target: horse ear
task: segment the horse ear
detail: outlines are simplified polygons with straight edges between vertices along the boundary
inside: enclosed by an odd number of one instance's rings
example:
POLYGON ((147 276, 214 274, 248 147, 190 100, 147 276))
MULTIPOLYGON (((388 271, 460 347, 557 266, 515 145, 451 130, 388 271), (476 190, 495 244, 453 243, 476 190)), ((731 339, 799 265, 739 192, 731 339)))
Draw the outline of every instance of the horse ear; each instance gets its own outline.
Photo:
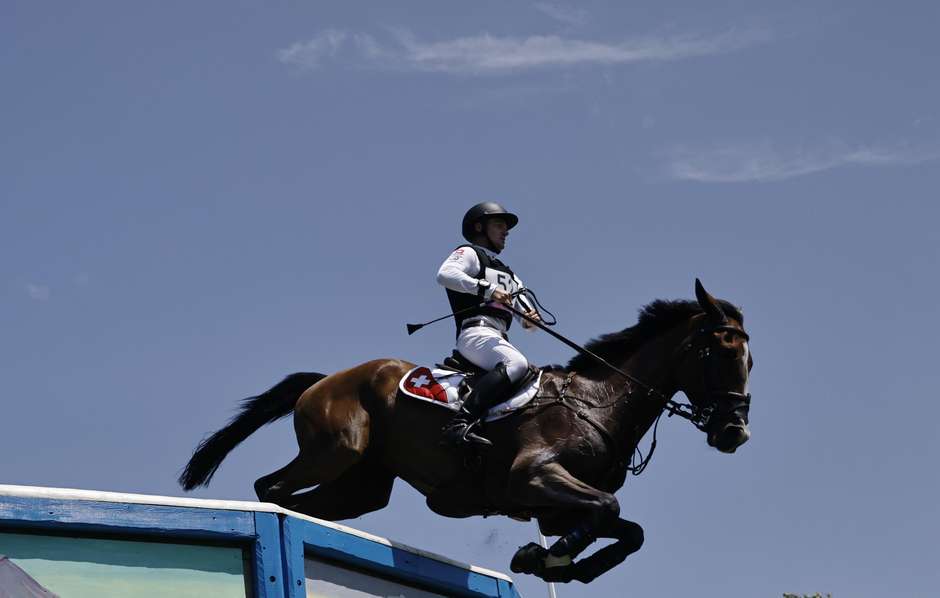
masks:
POLYGON ((698 278, 695 279, 695 291, 697 300, 699 304, 707 314, 708 318, 717 323, 722 324, 727 323, 727 317, 714 298, 707 292, 698 278))

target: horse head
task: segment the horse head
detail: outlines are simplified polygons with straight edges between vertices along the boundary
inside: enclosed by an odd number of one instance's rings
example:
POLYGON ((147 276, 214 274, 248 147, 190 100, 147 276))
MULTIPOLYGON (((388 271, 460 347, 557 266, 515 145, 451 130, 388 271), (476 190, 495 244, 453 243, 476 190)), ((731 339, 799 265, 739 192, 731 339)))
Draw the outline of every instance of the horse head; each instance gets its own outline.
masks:
POLYGON ((748 416, 750 401, 748 390, 748 379, 753 363, 748 344, 749 339, 736 309, 730 317, 719 301, 706 291, 700 281, 696 279, 696 298, 704 313, 693 318, 689 333, 680 345, 678 380, 679 390, 683 391, 700 417, 697 426, 706 433, 708 445, 724 453, 732 453, 749 439, 748 416))

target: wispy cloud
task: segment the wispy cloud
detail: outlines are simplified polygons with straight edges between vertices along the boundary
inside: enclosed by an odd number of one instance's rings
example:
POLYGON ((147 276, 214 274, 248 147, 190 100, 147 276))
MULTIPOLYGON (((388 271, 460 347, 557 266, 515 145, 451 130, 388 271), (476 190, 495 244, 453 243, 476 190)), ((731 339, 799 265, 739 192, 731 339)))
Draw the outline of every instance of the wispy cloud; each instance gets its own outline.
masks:
POLYGON ((305 42, 298 42, 278 52, 278 57, 281 62, 312 68, 319 67, 324 59, 334 56, 347 40, 348 36, 346 32, 332 29, 328 29, 319 33, 313 38, 305 42))
POLYGON ((589 18, 587 11, 553 2, 535 2, 534 8, 551 18, 564 24, 572 26, 583 26, 588 22, 589 18))
POLYGON ((685 35, 640 37, 615 43, 565 38, 553 35, 521 37, 497 37, 485 34, 434 42, 420 41, 408 30, 395 30, 388 41, 381 41, 368 34, 329 30, 322 32, 307 42, 299 42, 278 52, 279 59, 285 63, 308 69, 318 69, 327 59, 345 56, 360 64, 374 67, 475 75, 502 74, 526 70, 595 65, 618 65, 643 62, 677 60, 733 52, 771 39, 769 31, 759 29, 730 30, 714 35, 685 35))
POLYGON ((50 289, 48 286, 31 283, 27 283, 25 286, 25 290, 27 294, 31 299, 42 302, 48 301, 51 295, 50 289))
POLYGON ((813 147, 802 146, 798 148, 783 149, 766 142, 758 144, 729 144, 706 147, 677 146, 667 152, 666 172, 673 179, 715 183, 760 182, 778 181, 851 165, 868 166, 910 165, 940 159, 940 151, 906 146, 851 146, 841 141, 829 141, 813 147))

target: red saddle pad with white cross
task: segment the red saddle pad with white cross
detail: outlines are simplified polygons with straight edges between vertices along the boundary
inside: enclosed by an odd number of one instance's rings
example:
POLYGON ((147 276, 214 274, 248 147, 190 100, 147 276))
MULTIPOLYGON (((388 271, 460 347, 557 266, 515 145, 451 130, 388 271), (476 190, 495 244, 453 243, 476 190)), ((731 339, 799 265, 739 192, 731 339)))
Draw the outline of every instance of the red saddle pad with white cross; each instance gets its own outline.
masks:
MULTIPOLYGON (((460 406, 459 389, 465 375, 451 370, 437 368, 417 367, 404 374, 399 383, 399 389, 403 395, 424 401, 456 411, 460 406)), ((541 378, 541 372, 534 379, 512 397, 490 409, 485 419, 488 421, 504 417, 529 402, 537 393, 541 378)))

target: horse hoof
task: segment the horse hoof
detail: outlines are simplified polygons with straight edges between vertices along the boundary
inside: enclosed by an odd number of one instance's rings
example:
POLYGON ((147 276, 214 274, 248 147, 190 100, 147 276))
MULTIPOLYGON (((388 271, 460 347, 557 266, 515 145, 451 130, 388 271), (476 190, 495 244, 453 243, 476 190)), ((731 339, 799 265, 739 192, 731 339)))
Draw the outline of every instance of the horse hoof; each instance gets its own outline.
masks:
POLYGON ((548 555, 548 550, 535 543, 531 543, 519 548, 513 557, 509 568, 515 573, 534 574, 539 575, 544 568, 545 564, 545 560, 548 555))

